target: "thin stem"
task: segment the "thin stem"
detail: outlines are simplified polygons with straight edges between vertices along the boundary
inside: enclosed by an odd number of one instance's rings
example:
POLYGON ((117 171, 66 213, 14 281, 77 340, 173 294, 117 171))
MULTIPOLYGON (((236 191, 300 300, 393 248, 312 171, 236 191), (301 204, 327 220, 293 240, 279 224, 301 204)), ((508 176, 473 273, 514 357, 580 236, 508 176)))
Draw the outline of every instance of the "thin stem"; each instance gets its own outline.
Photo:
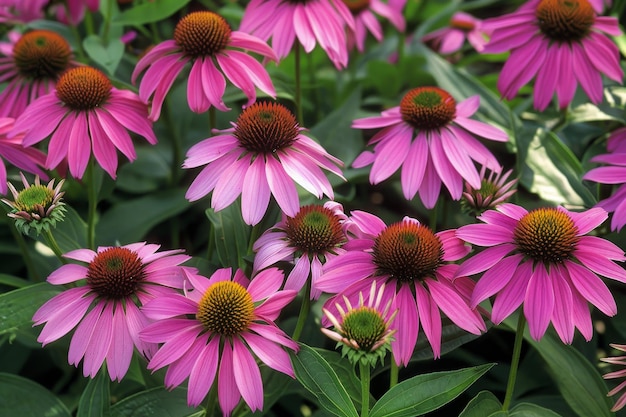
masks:
POLYGON ((311 278, 310 274, 306 281, 305 289, 301 297, 303 297, 296 327, 293 334, 292 339, 297 342, 303 330, 310 311, 310 302, 311 282, 311 278))
POLYGON ((162 112, 165 124, 170 136, 171 142, 172 162, 171 169, 170 184, 175 186, 178 182, 181 174, 182 156, 182 140, 178 130, 174 124, 174 120, 172 116, 172 108, 170 105, 169 100, 164 100, 164 108, 162 112))
POLYGON ((37 272, 35 267, 25 239, 21 232, 16 228, 14 222, 10 221, 9 227, 13 235, 15 240, 19 246, 22 257, 29 276, 35 281, 41 281, 41 278, 37 272))
POLYGON ((399 368, 393 357, 392 356, 390 367, 390 382, 389 387, 391 388, 398 384, 398 380, 399 372, 399 368))
POLYGON ((44 237, 47 244, 54 253, 57 258, 64 264, 67 264, 68 262, 63 256, 63 252, 60 248, 57 242, 49 228, 44 228, 44 237))
POLYGON ((437 220, 439 207, 440 203, 440 198, 442 197, 439 197, 434 207, 430 210, 429 217, 429 225, 431 229, 431 230, 436 231, 437 227, 437 220))
POLYGON ((502 411, 508 411, 512 398, 520 359, 523 336, 526 321, 523 312, 520 312, 516 331, 516 335, 514 344, 513 353, 505 397, 502 408, 502 411))
POLYGON ((86 174, 87 179, 88 207, 87 236, 87 244, 90 249, 95 250, 95 230, 97 213, 98 197, 98 188, 96 182, 95 168, 93 158, 88 164, 86 174))
POLYGON ((359 361, 359 367, 361 383, 361 417, 368 417, 369 413, 369 407, 370 385, 370 364, 365 364, 361 361, 359 361))
POLYGON ((297 40, 294 47, 295 51, 294 60, 295 58, 295 101, 297 113, 297 118, 298 122, 302 127, 303 123, 302 95, 301 86, 301 45, 297 40))
POLYGON ((217 118, 216 111, 214 106, 211 106, 208 111, 209 117, 209 135, 212 136, 213 134, 213 129, 217 129, 217 118))

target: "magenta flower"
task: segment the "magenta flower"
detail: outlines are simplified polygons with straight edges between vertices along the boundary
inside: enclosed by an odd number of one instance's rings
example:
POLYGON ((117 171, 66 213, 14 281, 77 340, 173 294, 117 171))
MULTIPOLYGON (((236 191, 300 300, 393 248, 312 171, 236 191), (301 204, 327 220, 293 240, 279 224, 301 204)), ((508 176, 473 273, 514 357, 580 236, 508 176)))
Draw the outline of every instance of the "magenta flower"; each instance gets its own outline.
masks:
POLYGON ((474 307, 491 296, 496 295, 493 305, 491 320, 498 325, 523 303, 523 312, 528 322, 530 334, 536 341, 542 338, 551 321, 563 343, 571 343, 576 327, 587 341, 592 338, 593 330, 588 303, 592 304, 605 314, 611 316, 616 314, 617 308, 611 293, 599 275, 622 282, 626 282, 626 270, 613 262, 626 260, 623 251, 607 240, 594 236, 584 236, 607 219, 607 213, 602 208, 595 208, 579 213, 571 212, 564 208, 540 208, 529 212, 523 208, 513 204, 506 203, 477 217, 484 223, 461 226, 456 233, 458 237, 470 243, 488 248, 465 261, 457 271, 457 275, 466 276, 483 272, 473 292, 470 306, 474 307))
POLYGON ((88 10, 93 13, 99 10, 99 0, 67 0, 59 4, 53 4, 51 7, 51 11, 55 13, 58 21, 70 25, 78 25, 84 18, 85 14, 88 10))
POLYGON ((510 100, 514 98, 520 88, 535 77, 534 98, 534 107, 539 110, 543 110, 549 105, 555 92, 557 96, 560 108, 565 108, 572 100, 579 83, 594 104, 601 102, 603 97, 602 73, 621 84, 623 73, 619 62, 620 56, 618 48, 604 33, 618 37, 621 33, 616 17, 598 16, 588 0, 563 1, 555 0, 531 0, 514 13, 485 21, 483 26, 492 31, 492 36, 482 53, 498 53, 510 51, 510 56, 501 71, 497 86, 503 97, 510 100))
POLYGON ((7 169, 4 160, 24 171, 37 175, 43 178, 47 178, 47 175, 41 169, 47 156, 37 149, 23 146, 23 135, 19 135, 9 138, 8 134, 13 128, 15 121, 11 118, 0 117, 0 193, 7 194, 7 169))
MULTIPOLYGON (((618 378, 623 379, 626 377, 626 369, 623 367, 626 366, 626 356, 618 356, 614 357, 600 358, 601 361, 614 365, 618 365, 623 368, 603 375, 603 379, 614 379, 618 378)), ((621 394, 611 409, 612 412, 617 412, 626 406, 626 392, 622 392, 621 394)), ((608 392, 607 396, 613 396, 623 391, 626 387, 626 380, 624 380, 614 388, 608 392)), ((626 345, 614 344, 610 344, 611 347, 622 352, 626 352, 626 345)))
POLYGON ((506 182, 512 171, 502 172, 501 168, 496 171, 491 171, 488 175, 484 166, 483 166, 480 173, 481 181, 481 187, 476 189, 466 182, 461 203, 462 208, 474 215, 479 215, 486 210, 494 208, 498 205, 507 201, 516 191, 514 187, 517 182, 517 178, 506 182))
POLYGON ((360 129, 384 128, 373 136, 369 143, 374 146, 373 152, 365 151, 356 158, 352 165, 357 168, 372 164, 369 178, 372 184, 377 184, 388 178, 402 166, 401 177, 402 190, 406 199, 412 199, 418 191, 422 201, 427 208, 433 208, 440 193, 441 183, 445 185, 454 200, 460 199, 463 189, 463 179, 475 188, 480 188, 481 179, 472 159, 492 170, 499 169, 498 161, 486 147, 475 138, 479 136, 492 140, 504 142, 508 140, 505 132, 488 124, 468 118, 476 112, 479 106, 479 96, 473 96, 458 103, 445 91, 436 87, 420 87, 409 91, 403 98, 399 106, 383 111, 380 116, 354 120, 352 127, 360 129))
POLYGON ((99 164, 111 177, 115 178, 118 163, 116 150, 120 150, 131 162, 137 157, 128 129, 146 138, 150 144, 155 144, 157 140, 152 130, 152 124, 148 119, 148 111, 146 105, 132 92, 115 88, 104 74, 95 68, 85 66, 71 69, 63 74, 52 92, 33 101, 17 119, 11 135, 25 133, 23 141, 24 146, 30 146, 50 137, 46 168, 53 169, 66 159, 71 173, 75 178, 82 178, 92 153, 99 164))
POLYGON ((187 86, 187 99, 189 107, 193 112, 200 113, 205 112, 212 106, 222 111, 230 110, 223 101, 226 84, 225 77, 248 97, 247 107, 256 100, 255 86, 270 96, 275 98, 275 89, 267 72, 263 66, 249 55, 232 48, 238 48, 255 52, 269 59, 276 60, 274 52, 266 43, 256 37, 240 31, 233 31, 223 17, 208 11, 192 12, 181 19, 175 28, 173 40, 164 41, 153 48, 137 63, 131 78, 134 84, 140 73, 146 70, 139 88, 139 97, 146 102, 152 97, 152 109, 150 115, 151 120, 158 120, 165 96, 170 89, 176 78, 188 62, 192 63, 187 86))
POLYGON ((592 169, 583 176, 583 179, 606 184, 613 184, 618 186, 611 196, 600 201, 597 205, 610 213, 613 213, 611 221, 611 229, 615 231, 620 231, 626 223, 626 127, 622 127, 612 133, 607 142, 607 149, 612 153, 595 156, 590 160, 593 162, 603 163, 608 165, 592 169))
POLYGON ((355 30, 355 23, 351 12, 342 0, 309 0, 302 2, 294 2, 279 0, 252 0, 247 4, 240 26, 240 30, 250 33, 266 41, 272 38, 272 46, 280 60, 285 58, 292 50, 296 37, 306 53, 310 53, 315 47, 318 42, 337 69, 346 68, 348 61, 348 52, 346 44, 345 25, 351 30, 355 30))
POLYGON ((10 24, 21 24, 44 18, 44 9, 49 0, 0 0, 0 22, 10 24))
POLYGON ((149 319, 138 309, 137 302, 141 305, 156 297, 175 292, 183 286, 184 272, 180 264, 191 258, 177 250, 158 252, 159 246, 143 242, 117 247, 101 247, 95 252, 88 249, 72 250, 63 257, 87 263, 87 265, 65 264, 52 273, 47 279, 51 284, 60 285, 86 280, 85 284, 68 289, 46 302, 33 316, 34 326, 46 323, 37 340, 44 345, 59 339, 76 327, 69 346, 68 359, 69 363, 76 366, 83 359, 83 375, 94 378, 106 359, 108 373, 111 379, 121 381, 129 367, 134 347, 148 359, 157 351, 157 345, 139 339, 139 331, 149 323, 149 319))
POLYGON ((403 4, 398 5, 385 3, 380 0, 342 0, 351 12, 354 19, 354 29, 347 28, 347 42, 349 51, 356 46, 358 52, 363 52, 365 48, 365 42, 368 30, 373 35, 376 40, 380 42, 383 37, 383 29, 375 14, 382 16, 391 22, 398 31, 405 32, 406 23, 402 13, 403 4))
POLYGON ((264 270, 250 281, 246 278, 241 270, 237 270, 231 281, 231 268, 217 270, 209 279, 195 274, 187 274, 190 285, 184 295, 176 294, 163 296, 148 303, 142 309, 146 316, 156 321, 141 332, 141 339, 148 343, 164 343, 148 364, 148 368, 153 371, 169 365, 165 377, 165 386, 171 390, 189 377, 187 399, 189 406, 196 406, 202 402, 213 385, 217 375, 216 387, 220 406, 224 415, 229 416, 242 397, 252 412, 263 409, 263 386, 260 371, 255 356, 270 368, 296 378, 286 348, 297 351, 299 346, 274 324, 282 308, 294 298, 296 291, 279 290, 283 280, 282 273, 275 268, 264 270))
POLYGON ((192 168, 207 164, 189 187, 185 197, 192 202, 212 192, 211 206, 216 212, 228 206, 241 194, 243 219, 247 224, 254 225, 260 222, 267 209, 272 194, 286 216, 295 217, 300 208, 296 183, 319 198, 325 195, 333 199, 332 187, 320 168, 330 171, 343 178, 337 165, 341 165, 341 161, 326 152, 319 144, 301 133, 304 129, 299 127, 293 114, 284 106, 271 102, 254 103, 243 111, 232 128, 221 131, 222 134, 208 138, 191 147, 183 164, 183 168, 192 168))
POLYGON ((284 289, 299 291, 311 276, 311 288, 310 295, 311 299, 317 299, 321 294, 316 285, 324 263, 346 252, 340 247, 347 241, 343 225, 347 218, 340 203, 328 202, 323 206, 311 205, 302 207, 294 217, 290 217, 283 214, 282 220, 273 227, 269 229, 255 241, 253 249, 256 253, 254 260, 253 270, 258 271, 283 261, 296 263, 286 279, 284 289))
POLYGON ((46 30, 35 30, 22 35, 17 32, 10 32, 8 36, 10 42, 0 42, 0 53, 5 56, 0 57, 0 81, 8 84, 0 94, 0 117, 7 116, 15 118, 21 115, 29 103, 53 90, 61 74, 69 68, 77 65, 72 59, 71 49, 67 41, 61 36, 54 32, 46 30))
POLYGON ((351 219, 363 232, 362 237, 348 242, 344 247, 347 252, 330 260, 324 265, 322 275, 317 281, 317 288, 324 292, 338 294, 327 302, 327 309, 337 316, 333 310, 334 300, 339 300, 346 296, 353 304, 357 304, 360 292, 367 293, 373 280, 386 284, 382 304, 393 298, 392 310, 398 310, 397 317, 391 328, 397 331, 395 340, 391 344, 394 357, 397 364, 407 365, 413 352, 418 335, 420 324, 433 350, 435 359, 440 357, 442 329, 440 310, 459 327, 473 334, 479 334, 487 329, 479 313, 467 306, 474 282, 464 276, 453 279, 458 266, 449 262, 457 261, 469 253, 469 247, 456 237, 453 229, 435 233, 414 219, 406 217, 401 221, 388 226, 376 216, 360 211, 351 212, 351 219))
POLYGON ((451 18, 448 26, 434 31, 422 37, 422 41, 429 44, 436 51, 442 54, 451 54, 460 50, 463 46, 466 39, 476 51, 482 51, 487 41, 490 32, 482 28, 482 20, 476 18, 464 12, 457 12, 451 18))

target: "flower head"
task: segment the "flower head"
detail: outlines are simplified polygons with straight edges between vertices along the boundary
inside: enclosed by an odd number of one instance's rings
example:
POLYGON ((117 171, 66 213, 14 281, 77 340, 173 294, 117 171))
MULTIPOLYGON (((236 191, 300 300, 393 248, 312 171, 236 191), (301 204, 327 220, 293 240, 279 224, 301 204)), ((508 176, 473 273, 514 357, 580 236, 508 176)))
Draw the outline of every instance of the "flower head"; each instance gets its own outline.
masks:
POLYGON ((120 150, 131 161, 136 158, 136 152, 128 130, 146 138, 150 144, 155 144, 157 140, 153 132, 151 123, 147 117, 147 108, 134 93, 113 87, 110 80, 99 70, 86 66, 81 66, 69 70, 63 74, 56 85, 56 89, 32 102, 18 118, 11 134, 25 133, 23 141, 24 146, 30 146, 50 136, 46 167, 52 170, 67 158, 71 174, 78 179, 82 178, 92 153, 99 164, 111 177, 115 178, 118 163, 116 150, 120 150))
POLYGON ((15 118, 21 115, 29 103, 53 90, 61 74, 69 68, 77 65, 72 59, 72 54, 69 44, 63 37, 56 33, 48 30, 35 30, 22 34, 15 32, 9 32, 9 43, 0 43, 0 51, 4 56, 0 57, 0 80, 8 83, 0 95, 0 116, 7 116, 15 118))
POLYGON ((385 306, 381 308, 381 302, 384 295, 384 283, 377 290, 377 283, 373 280, 369 294, 368 301, 365 302, 362 291, 359 295, 358 304, 353 307, 348 297, 343 297, 344 307, 336 301, 334 307, 339 313, 339 319, 327 308, 323 308, 323 312, 334 329, 322 328, 321 331, 330 338, 342 345, 342 356, 347 356, 354 365, 360 361, 374 367, 378 361, 382 363, 396 330, 390 328, 398 310, 391 312, 392 299, 388 300, 385 306))
POLYGON ((209 279, 195 274, 187 274, 190 286, 184 295, 176 294, 160 297, 145 305, 143 311, 148 317, 157 321, 141 331, 141 339, 149 343, 164 343, 148 364, 148 369, 155 370, 168 366, 165 378, 166 387, 171 389, 179 385, 188 377, 188 404, 193 407, 201 403, 213 385, 217 389, 220 406, 224 414, 229 416, 242 397, 253 412, 263 408, 263 387, 260 371, 255 356, 271 368, 295 378, 286 348, 297 351, 299 346, 274 324, 282 308, 296 296, 296 291, 279 290, 283 280, 282 273, 274 267, 263 271, 249 281, 239 269, 233 276, 230 267, 216 271, 209 279))
POLYGON ((192 168, 207 164, 189 187, 185 197, 191 201, 198 200, 212 191, 211 207, 217 211, 229 206, 241 193, 242 199, 242 213, 245 223, 253 225, 259 223, 265 213, 272 194, 284 214, 295 217, 300 207, 296 183, 319 198, 325 195, 333 199, 332 187, 320 168, 330 171, 343 178, 338 167, 342 162, 329 154, 317 143, 303 134, 294 116, 286 107, 274 102, 257 102, 243 111, 232 128, 221 131, 222 134, 208 138, 191 147, 183 164, 183 168, 192 168))
POLYGON ((460 50, 463 46, 466 38, 474 49, 479 52, 483 50, 485 44, 487 43, 488 31, 483 29, 482 20, 476 18, 463 12, 457 12, 451 18, 448 26, 434 31, 422 37, 422 41, 430 45, 436 51, 442 54, 451 54, 460 50))
POLYGON ((348 50, 353 49, 355 45, 359 52, 363 52, 365 48, 365 41, 368 30, 373 35, 376 40, 380 42, 383 37, 383 29, 375 14, 379 15, 389 20, 399 32, 404 32, 406 25, 405 19, 402 14, 402 5, 387 4, 380 0, 342 0, 354 17, 354 30, 348 28, 347 33, 348 50))
POLYGON ((46 179, 49 178, 41 168, 44 164, 47 156, 37 149, 23 146, 23 139, 24 135, 8 136, 14 126, 14 119, 10 118, 0 117, 0 193, 6 194, 7 190, 7 169, 4 160, 24 171, 31 173, 46 179))
POLYGON ((354 120, 352 127, 361 129, 384 128, 373 136, 369 143, 374 146, 373 152, 365 151, 355 159, 352 166, 359 168, 372 164, 370 179, 371 184, 377 184, 388 178, 402 166, 401 183, 405 198, 412 199, 419 190, 421 200, 427 208, 433 208, 440 193, 442 181, 455 201, 461 198, 464 179, 474 188, 480 188, 481 179, 472 159, 492 170, 496 170, 500 167, 496 159, 487 148, 476 139, 476 135, 491 140, 504 142, 508 140, 506 133, 487 124, 468 118, 475 113, 479 106, 479 96, 474 96, 458 103, 445 91, 436 87, 420 87, 411 90, 404 96, 399 106, 386 110, 379 116, 354 120))
POLYGON ((475 216, 482 214, 486 210, 494 208, 498 205, 503 203, 517 191, 513 188, 517 182, 517 179, 506 182, 512 171, 510 170, 504 173, 500 170, 493 171, 487 176, 486 169, 483 165, 480 173, 481 181, 481 186, 477 189, 472 187, 469 183, 465 182, 465 190, 460 203, 464 210, 475 216))
MULTIPOLYGON (((599 359, 602 361, 613 365, 626 366, 626 356, 618 356, 616 357, 609 357, 599 359)), ((607 379, 626 378, 626 368, 604 374, 603 379, 607 379)), ((626 406, 626 393, 622 393, 611 409, 612 412, 617 412, 626 406)), ((608 392, 607 396, 613 396, 624 390, 626 387, 626 380, 625 380, 608 392)), ((611 347, 622 352, 626 352, 626 345, 614 344, 610 344, 611 347)))
POLYGON ((457 229, 456 236, 470 243, 488 248, 470 258, 460 266, 457 275, 472 275, 483 272, 472 294, 470 306, 474 307, 495 294, 491 319, 497 325, 511 314, 523 303, 523 312, 528 322, 531 336, 536 340, 541 340, 551 321, 563 343, 572 343, 575 327, 586 339, 590 340, 593 332, 588 303, 592 304, 605 314, 611 316, 616 314, 617 308, 611 293, 599 275, 622 282, 626 282, 626 271, 613 262, 626 260, 624 252, 612 243, 599 237, 586 235, 608 218, 606 212, 600 208, 594 208, 580 213, 571 212, 564 208, 541 208, 530 211, 514 204, 506 203, 484 213, 477 218, 484 223, 463 226, 457 229))
POLYGON ((224 76, 236 87, 244 92, 248 99, 246 106, 251 105, 256 99, 256 87, 271 97, 275 97, 275 89, 267 72, 261 64, 249 55, 236 49, 242 49, 257 53, 266 58, 277 60, 274 52, 267 44, 258 38, 241 31, 234 31, 222 16, 209 11, 199 11, 188 14, 179 21, 174 32, 174 39, 165 41, 152 48, 137 64, 132 75, 132 83, 145 70, 139 89, 139 97, 146 102, 152 97, 150 117, 153 121, 158 119, 165 96, 187 63, 192 63, 187 85, 187 97, 189 108, 196 113, 205 112, 212 106, 222 111, 230 110, 223 101, 226 84, 224 76))
POLYGON ((484 26, 492 30, 492 36, 482 53, 498 53, 510 51, 510 55, 501 72, 497 86, 503 97, 510 100, 516 96, 519 89, 535 77, 534 98, 534 107, 539 110, 543 110, 549 105, 555 92, 557 96, 560 108, 565 108, 572 100, 579 83, 594 104, 601 102, 603 97, 602 73, 612 80, 622 83, 623 73, 619 61, 620 54, 618 48, 604 33, 615 36, 621 35, 617 18, 597 15, 589 0, 531 0, 514 13, 485 21, 484 26))
POLYGON ((357 211, 351 213, 351 221, 362 230, 362 236, 347 243, 344 247, 345 253, 330 260, 324 266, 322 275, 318 280, 318 289, 336 295, 327 302, 327 309, 332 312, 335 300, 346 296, 353 305, 357 303, 359 293, 368 291, 373 280, 386 284, 382 299, 383 304, 393 299, 392 310, 398 310, 397 318, 390 328, 397 331, 395 340, 391 345, 396 363, 407 365, 414 350, 420 324, 432 348, 436 358, 440 357, 442 324, 440 310, 458 326, 474 334, 479 334, 486 329, 480 314, 467 305, 473 284, 469 278, 461 277, 451 279, 459 266, 448 262, 458 260, 467 254, 469 249, 461 240, 455 237, 454 230, 433 233, 428 227, 409 217, 388 226, 379 218, 368 213, 357 211))
POLYGON ((316 286, 317 280, 321 274, 323 263, 345 252, 341 247, 347 240, 343 224, 347 219, 340 204, 333 202, 327 202, 323 206, 315 205, 303 206, 293 218, 283 214, 282 220, 273 227, 267 230, 254 244, 253 248, 256 253, 253 268, 255 272, 282 261, 295 262, 294 267, 287 277, 284 288, 299 291, 311 276, 311 298, 317 299, 321 293, 316 286))
POLYGON ((15 220, 16 227, 26 235, 32 227, 38 234, 47 228, 54 227, 58 221, 62 221, 65 215, 65 203, 61 202, 64 194, 61 189, 65 180, 61 180, 55 187, 53 178, 46 186, 41 184, 39 176, 36 176, 34 184, 30 185, 24 176, 20 171, 20 174, 24 188, 22 191, 18 192, 12 184, 7 183, 15 201, 10 201, 6 199, 0 199, 12 209, 7 215, 15 220))
POLYGON ((292 50, 296 37, 306 53, 310 53, 318 42, 337 69, 346 68, 348 61, 348 51, 346 45, 345 25, 351 30, 355 30, 355 23, 351 12, 342 0, 252 0, 247 4, 240 26, 240 30, 253 34, 266 41, 272 38, 272 46, 280 60, 287 56, 292 50))
POLYGON ((58 21, 70 25, 78 25, 84 18, 85 14, 88 9, 91 13, 98 11, 100 2, 100 0, 66 0, 66 1, 56 4, 51 5, 51 11, 55 13, 58 21))
POLYGON ((70 364, 77 365, 83 359, 83 374, 94 378, 106 359, 108 373, 111 379, 120 381, 128 370, 134 347, 148 359, 156 352, 157 344, 139 340, 139 331, 151 321, 137 307, 154 298, 175 292, 183 286, 184 268, 179 265, 191 258, 176 250, 158 252, 159 246, 143 242, 117 247, 100 247, 95 251, 84 249, 69 251, 64 257, 85 263, 85 266, 72 263, 61 266, 48 277, 48 282, 55 285, 84 281, 84 285, 80 285, 64 291, 46 302, 33 316, 34 325, 45 324, 37 340, 44 345, 59 339, 76 327, 70 343, 68 358, 70 364))
POLYGON ((49 0, 0 0, 0 22, 7 24, 20 24, 44 18, 44 10, 49 0))

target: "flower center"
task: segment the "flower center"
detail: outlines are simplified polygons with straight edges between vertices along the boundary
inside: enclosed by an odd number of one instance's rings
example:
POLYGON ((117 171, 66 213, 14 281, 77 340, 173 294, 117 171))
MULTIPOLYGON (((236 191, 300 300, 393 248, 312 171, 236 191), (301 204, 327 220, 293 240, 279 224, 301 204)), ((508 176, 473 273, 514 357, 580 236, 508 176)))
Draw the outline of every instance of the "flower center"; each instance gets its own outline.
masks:
POLYGON ((548 37, 556 41, 562 42, 577 41, 585 37, 589 32, 591 27, 595 21, 595 13, 588 0, 542 0, 538 5, 535 13, 540 30, 548 37))
POLYGON ((456 111, 456 105, 455 101, 449 93, 437 87, 421 87, 410 90, 403 98, 400 104, 400 109, 403 120, 417 129, 436 129, 445 126, 454 119, 456 111))
POLYGON ((375 345, 385 334, 387 330, 387 326, 384 319, 376 309, 366 306, 362 306, 347 312, 343 320, 342 326, 344 335, 348 340, 354 340, 358 345, 361 350, 370 351, 375 345))
POLYGON ((579 241, 578 230, 571 218, 564 212, 554 208, 540 208, 530 212, 520 219, 514 230, 514 239, 520 251, 532 259, 549 263, 561 262, 567 259, 579 241))
POLYGON ((55 196, 54 191, 43 185, 33 185, 20 191, 14 203, 15 207, 20 211, 24 211, 29 213, 38 211, 39 206, 46 208, 53 202, 55 196))
POLYGON ((343 0, 344 4, 346 5, 353 15, 357 15, 361 12, 369 8, 370 4, 370 0, 343 0))
POLYGON ((287 108, 280 104, 271 102, 256 102, 241 113, 237 121, 237 125, 234 132, 234 136, 237 137, 243 147, 251 152, 258 153, 272 153, 289 146, 295 141, 298 135, 299 131, 297 122, 294 116, 287 108))
POLYGON ((402 221, 389 226, 375 239, 373 250, 374 263, 377 267, 379 275, 387 275, 402 282, 410 282, 416 280, 421 280, 432 275, 443 262, 443 249, 441 241, 429 228, 418 223, 410 221, 402 221))
POLYGON ((227 46, 230 39, 231 29, 229 25, 224 18, 217 14, 209 11, 198 11, 189 14, 182 18, 176 26, 174 32, 174 39, 177 45, 188 55, 194 57, 201 57, 213 55, 221 51, 227 46))
POLYGON ((46 30, 34 30, 23 35, 13 47, 13 58, 16 66, 20 74, 26 78, 35 79, 57 79, 70 63, 71 51, 69 44, 63 37, 54 32, 46 30))
POLYGON ((129 296, 135 293, 146 276, 143 263, 136 253, 126 248, 120 247, 111 247, 97 253, 97 254, 88 266, 87 279, 88 285, 97 293, 103 297, 114 299, 121 299, 129 296))
POLYGON ((109 97, 112 85, 109 79, 100 71, 94 68, 85 66, 71 69, 64 73, 59 80, 56 86, 57 96, 66 106, 73 110, 91 110, 104 104, 109 97))
POLYGON ((254 304, 251 296, 245 288, 236 282, 228 281, 219 281, 208 288, 199 302, 198 311, 195 316, 204 326, 209 331, 224 336, 232 336, 240 333, 247 329, 254 317, 254 304))
POLYGON ((464 19, 454 18, 453 17, 450 21, 450 27, 453 28, 461 30, 465 32, 469 32, 475 29, 475 25, 474 23, 464 19))
POLYGON ((296 216, 292 218, 288 217, 286 223, 286 233, 293 246, 304 252, 311 253, 322 252, 327 251, 343 243, 345 239, 339 219, 331 210, 322 206, 311 205, 302 207, 296 216))

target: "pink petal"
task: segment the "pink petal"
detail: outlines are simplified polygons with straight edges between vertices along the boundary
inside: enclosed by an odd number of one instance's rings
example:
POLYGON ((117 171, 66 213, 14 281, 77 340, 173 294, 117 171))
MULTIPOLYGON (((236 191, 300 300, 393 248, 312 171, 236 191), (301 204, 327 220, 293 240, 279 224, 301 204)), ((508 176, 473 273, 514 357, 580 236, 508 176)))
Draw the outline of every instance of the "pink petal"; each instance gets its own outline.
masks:
POLYGON ((133 355, 134 347, 133 342, 128 329, 121 304, 118 304, 113 314, 112 325, 113 332, 111 345, 106 357, 107 367, 111 380, 121 381, 126 374, 129 368, 131 359, 133 355))
POLYGON ((48 282, 55 285, 61 285, 87 278, 87 270, 84 266, 73 264, 65 264, 60 267, 49 275, 47 279, 48 282))
POLYGON ((243 185, 241 195, 242 216, 246 224, 251 225, 255 225, 261 221, 267 209, 270 198, 270 191, 265 174, 265 164, 262 157, 257 157, 252 163, 248 169, 243 180, 243 185))
POLYGON ((579 292, 583 297, 605 314, 609 316, 614 316, 617 312, 617 306, 609 289, 599 277, 586 268, 576 263, 570 261, 566 261, 565 266, 574 285, 575 290, 579 292))
MULTIPOLYGON (((487 270, 497 263, 505 256, 515 249, 515 244, 502 244, 486 249, 471 257, 461 264, 455 276, 469 276, 487 270)), ((458 228, 457 230, 457 237, 458 235, 458 228)))
POLYGON ((503 259, 487 270, 478 281, 471 298, 470 307, 475 308, 482 301, 497 293, 508 284, 516 270, 523 257, 521 254, 516 254, 503 259))
POLYGON ((408 200, 412 199, 420 188, 424 177, 428 156, 428 144, 424 134, 421 130, 417 135, 407 152, 402 168, 401 175, 401 181, 404 197, 408 200))
POLYGON ((233 351, 230 342, 226 341, 223 348, 218 375, 218 395, 219 403, 223 413, 228 416, 239 402, 240 398, 240 393, 235 380, 233 360, 233 351))
POLYGON ((233 338, 233 368, 236 384, 244 400, 248 405, 252 411, 263 409, 263 386, 259 367, 250 352, 242 342, 237 338, 233 338))
POLYGON ((93 377, 97 374, 101 367, 112 343, 113 331, 113 310, 114 302, 108 302, 105 306, 104 310, 97 320, 94 331, 92 335, 86 350, 83 362, 83 375, 93 377))
POLYGON ((419 321, 418 310, 415 298, 412 294, 409 285, 406 284, 401 286, 395 297, 393 309, 397 309, 398 313, 392 325, 392 327, 397 329, 397 337, 391 343, 394 360, 399 365, 407 366, 414 350, 418 335, 419 325, 419 321))
POLYGON ((218 366, 219 350, 219 343, 220 341, 218 337, 213 337, 209 343, 201 350, 194 365, 191 370, 188 387, 188 401, 190 405, 195 406, 199 405, 204 399, 213 384, 216 374, 218 366))
POLYGON ((226 111, 231 110, 225 104, 223 100, 224 92, 225 94, 226 82, 224 76, 216 67, 212 59, 206 58, 201 61, 202 69, 201 75, 202 75, 201 83, 200 87, 203 91, 209 102, 216 108, 221 111, 226 111))
POLYGON ((291 363, 288 353, 283 348, 276 344, 267 340, 262 337, 250 332, 245 332, 242 336, 256 356, 264 363, 271 368, 295 378, 294 372, 291 363))
POLYGON ((433 350, 434 358, 436 359, 440 357, 441 345, 441 330, 442 332, 441 315, 437 305, 421 284, 416 284, 415 288, 418 312, 421 324, 425 334, 433 350))
POLYGON ((553 314, 554 304, 555 304, 553 286, 545 268, 542 263, 537 263, 528 285, 528 289, 525 298, 523 310, 528 322, 530 333, 533 339, 539 341, 542 337, 547 329, 553 314))
POLYGON ((529 281, 532 274, 533 261, 526 261, 518 265, 513 275, 507 284, 503 287, 495 298, 493 305, 491 319, 494 324, 499 324, 514 312, 523 302, 527 291, 529 281))
POLYGON ((299 199, 295 185, 290 177, 286 173, 278 161, 277 161, 271 156, 269 156, 266 161, 266 175, 271 192, 282 211, 289 217, 295 217, 299 210, 299 199))
POLYGON ((555 298, 555 305, 551 319, 554 327, 561 340, 567 344, 572 344, 575 327, 572 318, 573 301, 572 300, 572 292, 566 280, 562 275, 559 267, 552 267, 550 272, 555 298))

